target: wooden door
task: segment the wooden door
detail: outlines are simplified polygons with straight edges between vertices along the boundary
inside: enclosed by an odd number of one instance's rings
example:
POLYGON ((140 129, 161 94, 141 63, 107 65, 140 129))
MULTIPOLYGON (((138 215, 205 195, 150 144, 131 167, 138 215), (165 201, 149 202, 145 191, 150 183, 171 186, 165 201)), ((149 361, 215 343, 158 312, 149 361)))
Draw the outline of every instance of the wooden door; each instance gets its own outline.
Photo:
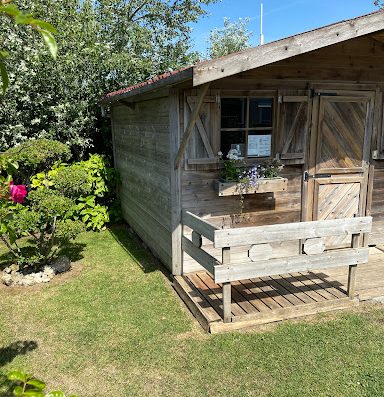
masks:
MULTIPOLYGON (((373 94, 367 92, 361 93, 348 93, 348 95, 338 92, 331 93, 319 93, 313 98, 312 126, 309 154, 308 171, 304 176, 308 200, 307 199, 306 220, 321 220, 347 218, 365 215, 371 134, 372 126, 373 94)), ((343 236, 327 239, 326 244, 327 248, 339 248, 351 245, 351 238, 343 236)))

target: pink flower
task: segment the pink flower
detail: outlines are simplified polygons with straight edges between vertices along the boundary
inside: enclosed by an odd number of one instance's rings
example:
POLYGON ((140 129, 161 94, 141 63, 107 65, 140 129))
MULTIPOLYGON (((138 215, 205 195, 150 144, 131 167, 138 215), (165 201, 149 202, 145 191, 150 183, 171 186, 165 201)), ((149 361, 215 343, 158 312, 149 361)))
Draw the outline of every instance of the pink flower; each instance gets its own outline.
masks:
POLYGON ((14 202, 18 203, 22 203, 27 194, 27 190, 25 186, 26 185, 14 185, 13 181, 11 181, 10 184, 10 190, 11 198, 14 202))

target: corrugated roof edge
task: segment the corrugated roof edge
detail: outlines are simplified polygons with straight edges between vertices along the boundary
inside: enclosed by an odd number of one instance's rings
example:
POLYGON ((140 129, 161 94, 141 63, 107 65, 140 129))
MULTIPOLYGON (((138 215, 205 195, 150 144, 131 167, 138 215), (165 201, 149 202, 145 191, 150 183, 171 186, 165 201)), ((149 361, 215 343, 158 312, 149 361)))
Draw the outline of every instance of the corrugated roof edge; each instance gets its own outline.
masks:
POLYGON ((189 66, 184 68, 173 71, 167 72, 137 84, 112 92, 108 93, 102 98, 100 102, 105 104, 116 101, 133 96, 146 93, 167 86, 171 86, 188 80, 192 80, 193 74, 193 66, 189 66))

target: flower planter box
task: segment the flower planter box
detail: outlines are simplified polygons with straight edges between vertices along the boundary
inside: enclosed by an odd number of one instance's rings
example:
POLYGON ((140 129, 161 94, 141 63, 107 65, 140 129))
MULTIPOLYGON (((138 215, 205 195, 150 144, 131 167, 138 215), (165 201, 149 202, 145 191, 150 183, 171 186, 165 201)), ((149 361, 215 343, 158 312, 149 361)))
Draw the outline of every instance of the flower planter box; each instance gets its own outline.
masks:
MULTIPOLYGON (((249 188, 242 192, 244 194, 266 193, 270 193, 282 191, 287 191, 288 179, 284 178, 280 178, 266 179, 262 178, 258 180, 257 186, 249 188)), ((238 183, 219 180, 216 180, 214 185, 215 191, 217 191, 219 196, 229 196, 240 195, 240 190, 238 187, 238 183)))

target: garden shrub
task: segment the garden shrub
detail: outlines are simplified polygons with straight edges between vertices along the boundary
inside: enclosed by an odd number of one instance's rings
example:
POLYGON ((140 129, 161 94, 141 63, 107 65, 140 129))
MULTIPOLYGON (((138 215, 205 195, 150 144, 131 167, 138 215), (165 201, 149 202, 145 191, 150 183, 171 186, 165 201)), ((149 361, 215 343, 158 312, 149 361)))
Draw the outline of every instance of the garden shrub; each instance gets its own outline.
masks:
POLYGON ((87 229, 96 230, 103 230, 105 226, 110 220, 116 221, 120 220, 119 206, 116 202, 116 188, 119 181, 118 175, 114 168, 109 167, 108 163, 104 156, 96 154, 91 154, 88 160, 75 163, 69 165, 57 163, 47 172, 41 172, 35 175, 31 179, 31 186, 36 189, 50 188, 72 198, 77 202, 73 212, 73 219, 81 219, 86 225, 87 229))
POLYGON ((75 198, 89 194, 91 192, 92 186, 87 170, 83 168, 81 164, 74 164, 69 166, 58 168, 56 173, 52 177, 51 182, 54 189, 64 195, 70 197, 75 198))
POLYGON ((24 269, 32 269, 36 271, 57 257, 58 251, 85 229, 84 224, 78 220, 67 219, 73 212, 76 203, 70 198, 59 194, 49 189, 40 189, 29 193, 27 197, 27 205, 14 208, 6 214, 2 222, 4 226, 0 232, 1 238, 13 255, 15 263, 24 269), (26 248, 20 248, 17 241, 21 238, 26 236, 31 237, 32 241, 30 245, 26 248))
POLYGON ((70 158, 69 148, 60 143, 43 139, 27 142, 0 155, 0 238, 13 256, 15 263, 24 269, 38 270, 56 258, 61 249, 85 229, 102 230, 109 221, 109 209, 116 197, 115 193, 118 176, 114 169, 109 167, 105 157, 98 155, 90 155, 89 160, 70 164, 63 162, 70 158), (29 179, 29 185, 17 184, 15 174, 23 180, 33 170, 39 171, 29 179), (25 236, 30 236, 31 244, 27 247, 20 247, 18 241, 25 236))
POLYGON ((38 139, 34 140, 29 140, 19 145, 9 149, 4 154, 20 165, 17 171, 13 173, 13 177, 21 179, 24 184, 28 184, 31 176, 38 172, 47 172, 57 161, 64 162, 70 160, 72 156, 71 152, 68 146, 58 141, 46 139, 38 139))

